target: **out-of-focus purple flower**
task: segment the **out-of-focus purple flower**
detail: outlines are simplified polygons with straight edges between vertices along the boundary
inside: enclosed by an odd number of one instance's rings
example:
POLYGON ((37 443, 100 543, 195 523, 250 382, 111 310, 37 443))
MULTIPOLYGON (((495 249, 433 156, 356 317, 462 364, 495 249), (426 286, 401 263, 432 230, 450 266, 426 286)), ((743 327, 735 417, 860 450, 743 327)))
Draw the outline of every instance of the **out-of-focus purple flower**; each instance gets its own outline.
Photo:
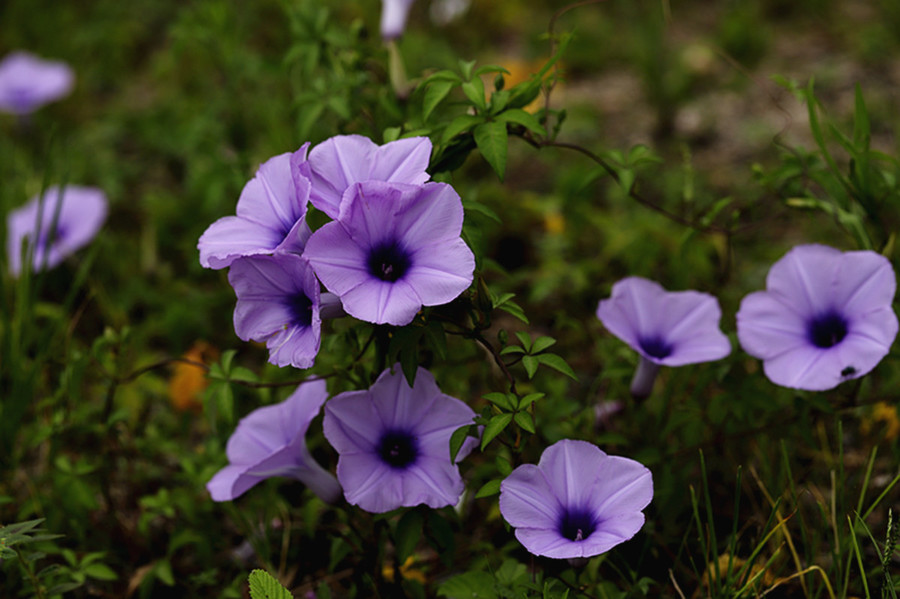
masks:
POLYGON ((319 144, 307 153, 308 143, 290 157, 295 180, 309 179, 311 186, 309 200, 318 209, 333 219, 338 219, 344 194, 353 184, 371 180, 417 185, 428 181, 430 177, 426 170, 433 145, 427 137, 415 137, 398 140, 379 146, 367 138, 359 135, 345 135, 333 137, 319 144))
POLYGON ((731 352, 730 342, 719 327, 721 312, 718 302, 712 295, 695 291, 668 292, 658 283, 639 277, 628 277, 614 284, 611 298, 599 302, 596 315, 612 333, 640 354, 641 360, 631 388, 634 397, 646 397, 650 392, 659 366, 676 366, 722 359, 731 352))
POLYGON ((318 282, 307 261, 296 254, 277 252, 270 256, 253 256, 237 259, 231 265, 228 277, 238 299, 234 313, 234 325, 236 333, 241 339, 265 342, 270 352, 269 362, 282 367, 289 364, 297 368, 310 368, 319 350, 321 335, 320 294, 318 282))
POLYGON ((341 490, 337 480, 314 460, 307 449, 305 436, 311 422, 317 415, 328 396, 324 380, 312 380, 302 384, 284 401, 278 404, 258 408, 242 419, 227 443, 226 449, 229 465, 220 470, 206 485, 214 501, 231 501, 261 481, 276 476, 293 478, 302 482, 324 501, 332 504, 340 498, 341 490))
POLYGON ((405 325, 411 322, 420 307, 447 304, 465 290, 473 281, 474 255, 460 236, 463 222, 463 208, 460 198, 448 184, 428 183, 417 186, 368 180, 351 187, 344 196, 338 220, 326 224, 315 232, 308 241, 305 254, 318 277, 328 290, 339 296, 346 312, 359 319, 379 324, 405 325))
POLYGON ((382 10, 380 26, 381 35, 384 40, 391 40, 396 38, 403 34, 411 7, 414 0, 382 0, 382 10))
MULTIPOLYGON (((370 512, 382 513, 404 506, 413 506, 423 503, 433 508, 456 504, 465 486, 456 465, 450 461, 449 439, 455 429, 473 422, 474 412, 460 400, 441 393, 432 375, 420 367, 411 389, 397 364, 395 375, 386 369, 368 391, 345 392, 335 397, 326 405, 323 426, 326 438, 340 455, 337 468, 337 475, 348 502, 370 512)), ((475 443, 465 442, 456 459, 463 459, 471 450, 475 443)))
POLYGON ((58 61, 48 61, 23 51, 9 53, 0 63, 0 110, 20 115, 31 113, 46 104, 59 99, 70 93, 74 83, 74 75, 72 69, 65 63, 58 61))
POLYGON ((544 451, 537 466, 529 464, 518 466, 501 484, 499 503, 501 514, 515 530, 516 537, 532 554, 554 558, 587 558, 603 553, 634 536, 644 524, 643 510, 653 497, 652 475, 648 469, 636 461, 623 457, 609 456, 591 443, 566 439, 553 444, 544 451))
POLYGON ((829 390, 846 380, 860 377, 871 371, 888 352, 898 332, 898 320, 891 306, 896 289, 896 279, 890 261, 873 251, 842 252, 824 245, 802 245, 794 248, 772 266, 767 276, 766 291, 754 292, 744 298, 737 314, 738 339, 745 352, 763 360, 765 375, 777 385, 808 390, 829 390))
POLYGON ((17 276, 21 273, 23 265, 23 246, 32 252, 32 267, 34 271, 55 267, 66 257, 90 242, 99 230, 107 216, 107 202, 105 194, 98 188, 69 185, 63 188, 55 187, 48 188, 43 195, 34 197, 24 206, 9 213, 7 217, 7 249, 10 273, 17 276))
MULTIPOLYGON (((254 178, 247 183, 243 189, 237 204, 236 215, 221 218, 208 227, 199 240, 200 262, 204 267, 216 269, 224 268, 240 257, 263 254, 271 254, 277 250, 301 253, 311 232, 305 220, 310 190, 310 182, 302 177, 294 177, 291 172, 291 153, 285 153, 269 159, 260 166, 254 178)), ((299 151, 304 153, 309 144, 305 144, 299 151)))

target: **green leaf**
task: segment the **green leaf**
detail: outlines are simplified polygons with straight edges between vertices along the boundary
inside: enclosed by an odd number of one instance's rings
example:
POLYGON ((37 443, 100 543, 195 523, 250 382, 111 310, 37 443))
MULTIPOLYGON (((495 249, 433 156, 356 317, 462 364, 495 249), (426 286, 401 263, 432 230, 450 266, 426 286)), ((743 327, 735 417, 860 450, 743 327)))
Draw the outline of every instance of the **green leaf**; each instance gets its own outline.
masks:
POLYGON ((447 580, 438 587, 437 595, 453 599, 498 599, 498 595, 494 588, 495 584, 494 578, 490 573, 479 571, 463 573, 447 580))
POLYGON ((383 143, 387 143, 398 140, 402 130, 401 127, 389 127, 384 129, 382 136, 383 140, 383 143))
POLYGON ((530 324, 530 323, 522 308, 517 304, 513 302, 507 301, 498 308, 510 314, 526 324, 530 324))
POLYGON ((427 120, 431 113, 458 83, 450 81, 437 81, 432 83, 428 86, 424 95, 423 104, 423 120, 427 120))
POLYGON ((543 393, 532 393, 520 398, 518 408, 520 410, 525 410, 533 403, 538 400, 543 398, 546 395, 543 393))
POLYGON ((118 575, 109 566, 98 562, 89 564, 85 567, 82 570, 86 576, 99 580, 110 581, 118 579, 118 575))
POLYGON ((471 429, 473 425, 464 425, 453 432, 450 439, 450 452, 451 462, 455 464, 456 458, 471 429))
POLYGON ((493 73, 501 73, 509 75, 510 73, 507 69, 499 65, 484 65, 475 70, 474 75, 479 76, 486 74, 493 73))
POLYGON ((520 427, 528 432, 533 434, 536 432, 535 429, 532 415, 527 412, 520 411, 515 413, 514 417, 515 421, 520 427))
POLYGON ((524 348, 527 353, 532 353, 532 340, 530 334, 524 331, 518 331, 514 333, 524 348))
POLYGON ((484 122, 484 118, 479 116, 471 115, 461 115, 453 119, 445 129, 442 136, 442 143, 445 144, 461 133, 465 132, 479 124, 484 122))
POLYGON ((422 85, 428 85, 435 82, 448 82, 461 83, 462 80, 458 74, 449 70, 441 70, 429 76, 423 81, 422 85))
POLYGON ((484 92, 484 84, 480 78, 475 78, 470 81, 464 82, 461 87, 463 92, 473 105, 477 108, 482 111, 486 109, 486 104, 484 92))
POLYGON ((557 355, 548 353, 535 356, 535 358, 541 363, 554 369, 568 376, 578 382, 578 377, 572 369, 564 359, 557 355))
POLYGON ((167 586, 175 586, 175 581, 170 562, 166 559, 162 560, 157 562, 154 568, 154 576, 167 586))
POLYGON ((868 150, 870 144, 871 130, 869 117, 860 85, 857 82, 855 92, 855 102, 854 121, 853 138, 854 144, 857 150, 862 151, 868 150))
POLYGON ((533 344, 529 353, 536 354, 541 352, 555 344, 556 340, 550 337, 546 336, 541 336, 536 339, 533 344))
POLYGON ((513 418, 513 414, 509 413, 502 413, 493 417, 492 417, 485 427, 483 434, 481 445, 481 451, 483 451, 487 445, 509 425, 513 418))
POLYGON ((476 145, 484 157, 498 175, 499 179, 503 180, 505 172, 507 157, 508 136, 506 123, 499 121, 493 121, 480 124, 474 128, 474 137, 476 145))
POLYGON ((422 536, 422 531, 424 524, 424 517, 420 511, 413 509, 406 512, 397 523, 395 535, 395 547, 399 563, 404 563, 408 557, 412 554, 422 536))
POLYGON ((505 355, 513 353, 525 353, 525 349, 520 346, 515 345, 511 345, 503 348, 500 353, 501 355, 505 355))
POLYGON ((483 397, 496 405, 501 409, 510 410, 514 410, 515 406, 511 400, 510 395, 506 393, 496 392, 485 394, 483 397))
POLYGON ((476 60, 466 61, 460 60, 459 63, 460 71, 464 79, 467 80, 472 79, 474 66, 476 64, 476 60))
POLYGON ((472 200, 463 200, 463 207, 467 215, 472 212, 475 212, 484 216, 494 221, 499 224, 502 224, 502 220, 497 214, 497 213, 482 203, 472 200))
POLYGON ((492 496, 497 494, 500 492, 500 488, 501 480, 495 479, 488 482, 481 487, 478 491, 475 496, 476 499, 492 496))
POLYGON ((522 363, 525 369, 529 379, 533 378, 539 366, 538 357, 529 355, 525 355, 522 359, 522 363))
POLYGON ((292 594, 267 572, 259 569, 254 569, 250 574, 248 579, 250 590, 250 595, 252 599, 293 599, 292 594))
POLYGON ((503 112, 496 116, 496 119, 509 123, 513 123, 523 126, 530 131, 538 135, 544 136, 546 133, 543 127, 534 115, 518 108, 514 108, 503 112))

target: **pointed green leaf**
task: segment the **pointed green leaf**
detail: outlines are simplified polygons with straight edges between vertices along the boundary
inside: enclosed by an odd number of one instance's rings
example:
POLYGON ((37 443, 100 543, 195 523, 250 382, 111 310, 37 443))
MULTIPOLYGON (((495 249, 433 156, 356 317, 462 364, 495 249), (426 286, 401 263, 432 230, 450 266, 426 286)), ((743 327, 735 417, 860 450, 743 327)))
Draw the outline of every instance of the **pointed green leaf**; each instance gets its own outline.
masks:
POLYGON ((522 359, 522 363, 528 375, 529 380, 533 377, 539 367, 538 357, 533 356, 529 355, 525 355, 522 359))
POLYGON ((423 101, 423 120, 427 120, 431 113, 449 93, 456 84, 455 82, 447 81, 436 81, 428 86, 425 93, 423 101))
POLYGON ((293 599, 292 594, 286 589, 273 577, 267 571, 256 569, 250 573, 249 578, 250 595, 252 599, 293 599))
POLYGON ((488 482, 481 487, 475 496, 476 499, 495 495, 500 492, 500 488, 501 480, 495 479, 488 482))
POLYGON ((497 120, 517 124, 523 126, 530 131, 538 135, 547 135, 543 127, 534 115, 518 108, 514 108, 503 112, 496 116, 497 120))
POLYGON ((451 462, 455 464, 457 456, 473 425, 464 425, 453 432, 450 439, 450 454, 451 462))
POLYGON ((486 103, 484 93, 484 84, 480 78, 477 78, 463 83, 461 87, 463 92, 472 104, 477 108, 482 111, 486 109, 486 103))
POLYGON ((456 117, 445 129, 442 136, 442 143, 445 144, 461 133, 465 132, 479 124, 484 122, 484 118, 479 116, 466 114, 456 117))
POLYGON ((503 180, 506 166, 507 156, 508 137, 506 123, 498 121, 493 121, 480 124, 474 128, 474 137, 476 145, 484 157, 498 175, 499 179, 503 180))
POLYGON ((550 337, 546 336, 541 336, 536 339, 533 344, 529 353, 536 354, 541 352, 555 344, 556 340, 550 337))
POLYGON ((481 449, 483 451, 487 445, 509 425, 513 418, 513 413, 502 413, 491 418, 491 419, 485 427, 482 438, 481 449))
POLYGON ((523 412, 519 411, 521 412, 516 412, 514 417, 515 421, 520 427, 528 432, 533 434, 535 433, 535 429, 532 415, 527 412, 523 412))
POLYGON ((532 353, 532 342, 530 334, 524 331, 518 331, 514 333, 524 348, 527 353, 532 353))
POLYGON ((578 382, 578 377, 565 360, 556 354, 541 354, 534 357, 540 362, 568 376, 578 382))

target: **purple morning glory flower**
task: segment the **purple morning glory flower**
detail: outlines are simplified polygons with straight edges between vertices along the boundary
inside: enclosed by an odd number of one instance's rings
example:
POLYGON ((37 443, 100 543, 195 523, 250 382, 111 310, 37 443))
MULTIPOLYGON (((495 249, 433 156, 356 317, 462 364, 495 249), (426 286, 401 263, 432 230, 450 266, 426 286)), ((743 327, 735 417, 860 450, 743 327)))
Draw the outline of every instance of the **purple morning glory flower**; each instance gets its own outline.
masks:
POLYGON ((406 325, 422 307, 448 303, 468 288, 473 279, 474 255, 460 236, 464 217, 461 199, 449 185, 441 183, 427 183, 417 186, 368 180, 351 187, 344 196, 338 220, 324 225, 309 238, 304 254, 327 289, 339 296, 346 312, 359 319, 379 324, 406 325))
POLYGON ((777 385, 806 390, 824 390, 833 388, 843 381, 860 377, 871 371, 888 352, 898 332, 898 320, 891 306, 896 288, 896 278, 890 262, 884 257, 872 251, 843 252, 824 245, 804 245, 795 247, 772 266, 767 276, 766 291, 754 292, 744 298, 737 314, 738 339, 745 352, 763 360, 765 375, 777 385))
POLYGON ((346 191, 354 184, 370 180, 418 185, 429 180, 431 176, 426 172, 432 148, 431 141, 426 137, 415 137, 398 140, 379 146, 367 138, 359 135, 344 135, 333 137, 315 146, 310 152, 307 159, 307 144, 292 155, 291 162, 296 180, 308 179, 311 183, 309 199, 314 206, 333 219, 339 218, 342 199, 346 191))
POLYGON ((90 242, 99 230, 107 215, 107 202, 105 194, 98 188, 69 185, 61 189, 55 186, 47 189, 43 195, 34 197, 24 206, 9 213, 7 217, 7 250, 10 270, 15 277, 21 273, 23 264, 23 243, 26 249, 33 247, 32 266, 34 271, 55 267, 66 257, 90 242))
POLYGON ((380 26, 381 35, 384 40, 389 40, 397 38, 404 32, 409 12, 414 0, 382 0, 382 10, 380 26))
POLYGON ((236 259, 231 265, 228 278, 238 298, 234 314, 235 333, 242 339, 265 342, 270 352, 269 362, 280 367, 291 365, 297 368, 310 368, 319 350, 321 335, 321 325, 319 284, 307 261, 296 254, 278 252, 270 256, 253 256, 236 259))
POLYGON ((306 446, 305 435, 311 422, 317 415, 328 397, 325 381, 320 379, 304 382, 284 401, 278 404, 258 408, 242 419, 227 443, 226 452, 229 463, 206 484, 214 501, 231 501, 261 481, 274 476, 293 478, 302 482, 324 501, 332 504, 339 499, 341 491, 337 480, 313 459, 306 446))
MULTIPOLYGON (((397 365, 395 374, 386 369, 368 391, 345 392, 335 397, 326 405, 323 425, 325 437, 340 455, 337 468, 337 475, 348 502, 370 512, 382 513, 404 506, 414 506, 423 503, 433 508, 456 504, 464 488, 458 467, 450 461, 449 439, 455 429, 473 422, 474 412, 460 400, 441 393, 432 375, 426 370, 419 368, 412 389, 397 365)), ((466 442, 456 458, 464 458, 475 444, 466 442)))
POLYGON ((46 104, 59 99, 70 93, 74 83, 74 74, 68 65, 59 61, 47 61, 22 50, 8 54, 0 63, 0 110, 20 115, 31 113, 46 104))
POLYGON ((639 277, 628 277, 614 284, 611 298, 599 302, 596 315, 612 333, 640 354, 641 360, 631 387, 632 395, 641 398, 649 395, 659 366, 677 366, 721 359, 731 352, 729 340, 719 328, 721 310, 715 296, 695 291, 668 292, 658 283, 639 277))
POLYGON ((603 553, 634 536, 645 522, 642 511, 653 497, 652 473, 638 462, 627 458, 608 455, 591 443, 566 439, 553 444, 544 451, 537 466, 530 464, 518 466, 501 484, 499 507, 504 519, 516 529, 515 536, 531 554, 555 558, 587 558, 603 553))
MULTIPOLYGON (((285 153, 269 159, 260 166, 254 178, 247 183, 243 189, 237 204, 236 215, 221 218, 208 227, 199 240, 200 262, 204 267, 218 269, 227 267, 239 257, 272 253, 277 250, 301 253, 310 234, 305 218, 310 190, 310 182, 302 177, 294 177, 291 172, 291 153, 285 153)), ((306 152, 307 143, 299 151, 306 152)))

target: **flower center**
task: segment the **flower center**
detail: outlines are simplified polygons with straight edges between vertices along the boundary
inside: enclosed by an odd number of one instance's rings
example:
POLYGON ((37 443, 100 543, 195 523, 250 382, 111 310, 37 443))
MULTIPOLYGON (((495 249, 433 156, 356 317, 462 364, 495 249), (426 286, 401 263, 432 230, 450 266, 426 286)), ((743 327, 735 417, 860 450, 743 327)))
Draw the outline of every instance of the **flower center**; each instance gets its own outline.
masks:
POLYGON ((559 531, 562 536, 567 539, 575 542, 587 539, 596 530, 596 522, 592 513, 586 509, 578 508, 566 508, 561 516, 559 526, 559 531))
POLYGON ((659 336, 641 338, 639 341, 641 349, 648 355, 654 358, 663 359, 671 355, 673 349, 672 345, 668 343, 659 336))
POLYGON ((415 462, 418 456, 418 447, 415 439, 411 434, 400 431, 388 431, 382 437, 379 443, 378 450, 381 459, 387 464, 393 468, 398 469, 402 469, 415 462))
POLYGON ((294 324, 305 327, 310 326, 312 319, 312 302, 302 291, 290 298, 290 309, 294 318, 294 324))
POLYGON ((834 311, 830 311, 810 320, 807 326, 807 334, 808 338, 816 347, 823 348, 829 348, 834 346, 841 342, 846 336, 848 331, 846 318, 834 311))
POLYGON ((371 275, 383 281, 394 282, 402 278, 406 273, 411 265, 409 254, 395 241, 388 241, 372 248, 369 253, 367 266, 371 275))

